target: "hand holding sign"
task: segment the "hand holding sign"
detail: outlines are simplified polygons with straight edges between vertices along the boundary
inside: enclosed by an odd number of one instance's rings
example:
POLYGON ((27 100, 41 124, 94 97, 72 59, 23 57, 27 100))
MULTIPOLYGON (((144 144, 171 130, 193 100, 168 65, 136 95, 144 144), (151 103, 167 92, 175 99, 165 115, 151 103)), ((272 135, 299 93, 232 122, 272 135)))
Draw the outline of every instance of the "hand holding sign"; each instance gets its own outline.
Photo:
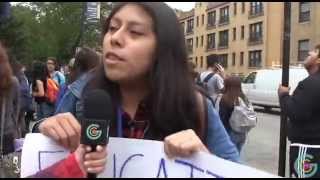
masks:
POLYGON ((184 130, 166 137, 164 141, 164 148, 165 152, 168 156, 170 158, 178 156, 186 157, 190 156, 194 153, 200 151, 209 152, 208 150, 196 134, 192 129, 188 129, 190 130, 184 130))
MULTIPOLYGON (((164 153, 163 148, 163 143, 158 141, 143 140, 119 138, 110 138, 108 146, 107 162, 106 162, 104 171, 97 176, 100 177, 169 177, 252 177, 256 177, 260 178, 265 177, 271 177, 276 178, 277 176, 252 168, 216 157, 207 153, 197 153, 187 158, 182 158, 168 159, 164 153)), ((69 154, 61 152, 62 148, 58 146, 50 139, 40 134, 34 134, 36 133, 26 135, 25 143, 23 147, 21 170, 21 177, 25 177, 34 174, 40 170, 64 158, 69 154), (48 150, 55 153, 48 153, 44 156, 38 156, 39 152, 44 150, 48 150), (38 162, 42 163, 40 168, 38 162)), ((100 161, 95 161, 99 164, 103 162, 102 160, 100 161)), ((97 164, 89 163, 93 166, 97 164)), ((101 155, 99 158, 103 159, 101 155)))
POLYGON ((58 114, 54 116, 52 116, 46 119, 40 124, 39 129, 41 133, 53 139, 60 145, 68 149, 72 152, 76 150, 80 143, 80 140, 81 128, 80 124, 71 113, 61 113, 63 114, 58 114))

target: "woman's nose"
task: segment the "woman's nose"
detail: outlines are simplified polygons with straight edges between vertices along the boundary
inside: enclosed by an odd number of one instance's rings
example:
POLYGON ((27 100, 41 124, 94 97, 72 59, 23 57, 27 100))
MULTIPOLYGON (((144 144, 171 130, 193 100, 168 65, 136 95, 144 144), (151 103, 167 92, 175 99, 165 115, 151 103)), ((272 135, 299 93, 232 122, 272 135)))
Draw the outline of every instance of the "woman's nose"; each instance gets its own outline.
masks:
POLYGON ((112 34, 111 35, 110 39, 111 41, 111 45, 117 46, 121 46, 119 47, 123 46, 123 45, 124 39, 123 41, 124 36, 121 29, 118 29, 117 31, 112 34))

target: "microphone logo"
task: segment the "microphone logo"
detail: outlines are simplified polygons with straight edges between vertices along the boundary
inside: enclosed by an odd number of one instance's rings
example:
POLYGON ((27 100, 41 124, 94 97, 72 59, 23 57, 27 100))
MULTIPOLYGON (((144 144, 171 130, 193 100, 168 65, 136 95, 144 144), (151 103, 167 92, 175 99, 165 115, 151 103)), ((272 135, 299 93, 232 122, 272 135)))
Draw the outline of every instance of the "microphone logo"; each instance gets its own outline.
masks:
POLYGON ((88 126, 86 130, 86 134, 89 139, 92 140, 96 140, 100 138, 102 134, 102 130, 100 129, 100 125, 98 124, 92 124, 88 126))

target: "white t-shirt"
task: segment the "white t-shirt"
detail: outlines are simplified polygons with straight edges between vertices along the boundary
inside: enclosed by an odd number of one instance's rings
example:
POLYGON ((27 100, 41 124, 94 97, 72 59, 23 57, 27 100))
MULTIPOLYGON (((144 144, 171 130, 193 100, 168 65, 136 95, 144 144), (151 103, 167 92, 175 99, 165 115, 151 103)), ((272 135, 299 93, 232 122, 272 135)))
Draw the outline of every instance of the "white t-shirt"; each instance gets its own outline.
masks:
MULTIPOLYGON (((217 73, 215 73, 208 81, 207 83, 208 87, 208 92, 210 96, 214 99, 216 98, 219 93, 221 93, 221 91, 224 87, 224 81, 222 77, 217 73)), ((206 77, 211 73, 213 72, 211 71, 206 71, 200 74, 200 80, 203 82, 206 77)))

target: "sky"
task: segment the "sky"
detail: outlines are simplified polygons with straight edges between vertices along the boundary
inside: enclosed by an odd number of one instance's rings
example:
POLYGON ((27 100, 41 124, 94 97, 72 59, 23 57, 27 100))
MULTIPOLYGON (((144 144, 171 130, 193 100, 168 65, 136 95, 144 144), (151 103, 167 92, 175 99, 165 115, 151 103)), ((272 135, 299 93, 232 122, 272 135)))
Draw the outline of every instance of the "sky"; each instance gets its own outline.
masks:
MULTIPOLYGON (((164 2, 167 4, 172 8, 174 8, 185 11, 189 11, 190 10, 194 7, 195 3, 196 2, 164 2)), ((16 2, 11 2, 12 5, 16 5, 18 3, 16 2)))
POLYGON ((164 2, 167 3, 171 8, 175 8, 180 10, 187 11, 192 10, 190 9, 194 8, 195 4, 195 2, 164 2))

